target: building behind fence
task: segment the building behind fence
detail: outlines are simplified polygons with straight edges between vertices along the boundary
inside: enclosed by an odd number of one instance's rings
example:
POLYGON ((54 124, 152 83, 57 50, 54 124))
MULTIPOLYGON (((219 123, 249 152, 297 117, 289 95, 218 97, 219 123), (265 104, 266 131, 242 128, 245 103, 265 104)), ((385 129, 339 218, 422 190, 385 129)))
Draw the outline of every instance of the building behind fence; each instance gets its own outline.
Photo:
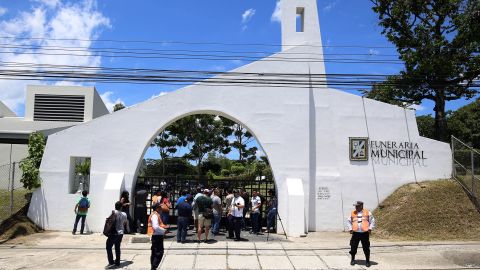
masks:
POLYGON ((0 165, 0 223, 15 213, 24 206, 27 201, 26 197, 30 192, 23 188, 23 184, 21 182, 22 172, 17 161, 10 164, 0 165))
POLYGON ((452 137, 451 141, 453 169, 452 170, 452 177, 458 181, 466 190, 474 201, 478 208, 480 206, 480 202, 479 198, 480 194, 480 150, 471 147, 453 136, 452 137))

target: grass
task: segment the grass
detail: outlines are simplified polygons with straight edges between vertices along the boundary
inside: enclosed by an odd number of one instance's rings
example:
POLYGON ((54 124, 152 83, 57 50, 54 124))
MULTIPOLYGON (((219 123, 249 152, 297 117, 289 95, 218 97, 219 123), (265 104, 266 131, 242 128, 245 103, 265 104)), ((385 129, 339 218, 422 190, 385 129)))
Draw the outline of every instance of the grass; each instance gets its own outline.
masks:
POLYGON ((373 236, 377 238, 396 240, 414 240, 423 241, 446 240, 476 240, 480 239, 480 215, 459 184, 452 180, 440 180, 438 181, 430 181, 417 184, 408 184, 403 186, 398 189, 381 203, 374 213, 377 223, 377 229, 373 236))
POLYGON ((31 192, 27 190, 23 189, 14 190, 13 195, 13 213, 11 213, 10 204, 11 195, 9 190, 1 189, 0 190, 0 223, 4 221, 6 219, 12 214, 16 212, 22 208, 28 201, 28 197, 31 192))

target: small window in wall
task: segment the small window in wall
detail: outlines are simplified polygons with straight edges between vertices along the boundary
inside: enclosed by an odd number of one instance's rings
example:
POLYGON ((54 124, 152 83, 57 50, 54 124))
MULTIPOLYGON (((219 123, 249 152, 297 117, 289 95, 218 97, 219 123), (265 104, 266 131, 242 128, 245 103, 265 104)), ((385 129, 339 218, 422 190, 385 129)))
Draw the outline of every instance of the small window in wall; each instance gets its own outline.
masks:
POLYGON ((91 157, 71 157, 70 160, 69 193, 71 194, 80 193, 84 190, 89 192, 90 182, 90 177, 91 157))
POLYGON ((304 32, 304 10, 306 10, 302 7, 297 7, 296 12, 296 32, 304 32))

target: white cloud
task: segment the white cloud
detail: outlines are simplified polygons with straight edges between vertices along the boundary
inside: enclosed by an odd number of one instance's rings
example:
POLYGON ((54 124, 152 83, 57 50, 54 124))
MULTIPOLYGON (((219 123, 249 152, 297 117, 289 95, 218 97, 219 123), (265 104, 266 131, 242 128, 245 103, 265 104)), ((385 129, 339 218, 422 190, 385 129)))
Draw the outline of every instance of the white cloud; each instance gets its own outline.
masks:
POLYGON ((421 111, 425 109, 425 107, 421 105, 417 104, 413 104, 407 107, 408 108, 413 109, 417 111, 421 111))
POLYGON ((3 16, 7 11, 7 9, 3 7, 0 7, 0 16, 3 16))
POLYGON ((110 112, 113 112, 114 105, 120 103, 124 104, 125 106, 125 102, 122 99, 118 98, 114 100, 113 98, 112 100, 112 95, 115 93, 111 91, 108 91, 100 95, 107 108, 110 112))
POLYGON ((378 55, 380 52, 378 50, 374 49, 369 49, 369 55, 378 55))
POLYGON ((277 0, 275 9, 271 17, 271 21, 274 22, 281 22, 281 1, 283 0, 277 0))
POLYGON ((256 10, 252 8, 251 8, 247 10, 242 14, 242 23, 244 24, 248 23, 255 14, 256 12, 256 10))
POLYGON ((324 12, 329 12, 331 10, 337 5, 338 1, 338 0, 337 1, 333 1, 333 2, 325 6, 323 9, 324 12))
MULTIPOLYGON (((101 62, 101 58, 93 55, 89 50, 92 42, 83 40, 91 40, 97 38, 100 31, 110 26, 110 20, 96 9, 96 2, 92 0, 65 4, 51 0, 36 1, 28 10, 19 11, 14 17, 0 21, 0 36, 7 37, 18 37, 23 39, 5 39, 1 42, 14 46, 23 46, 27 47, 8 54, 0 54, 0 61, 31 64, 70 65, 98 67, 101 62), (81 56, 69 55, 48 55, 62 53, 50 50, 46 51, 46 46, 81 47, 86 50, 81 56)), ((13 110, 18 113, 24 103, 25 90, 27 84, 49 83, 45 81, 22 81, 4 80, 0 78, 0 99, 13 110)), ((35 71, 42 70, 37 67, 29 67, 35 71)), ((10 67, 10 69, 19 69, 25 67, 10 67)), ((62 84, 60 81, 52 84, 62 84)), ((64 81, 64 84, 71 84, 64 81)))
POLYGON ((58 6, 60 4, 60 0, 34 0, 34 2, 37 2, 42 4, 48 7, 49 8, 54 8, 58 6))
POLYGON ((217 66, 213 66, 211 69, 214 71, 221 72, 226 71, 226 67, 225 66, 215 65, 217 66))

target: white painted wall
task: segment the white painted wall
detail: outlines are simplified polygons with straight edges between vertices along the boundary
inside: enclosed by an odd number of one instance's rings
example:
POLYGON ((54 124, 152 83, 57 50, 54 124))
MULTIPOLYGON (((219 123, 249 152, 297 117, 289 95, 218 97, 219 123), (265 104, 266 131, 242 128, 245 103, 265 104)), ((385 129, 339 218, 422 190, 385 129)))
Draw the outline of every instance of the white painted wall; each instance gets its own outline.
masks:
MULTIPOLYGON (((34 193, 28 216, 36 223, 47 229, 71 231, 74 218, 74 211, 65 211, 76 204, 77 195, 68 194, 68 184, 71 156, 91 157, 90 196, 92 204, 87 221, 91 230, 102 231, 105 218, 109 213, 123 188, 131 190, 135 183, 136 173, 145 152, 153 138, 164 128, 176 120, 187 115, 199 113, 219 114, 238 122, 250 129, 264 150, 271 164, 279 195, 279 212, 288 234, 299 235, 303 232, 330 230, 340 231, 344 229, 343 221, 349 214, 353 200, 364 200, 366 208, 373 210, 379 202, 401 185, 417 180, 447 178, 451 173, 450 150, 447 144, 419 137, 413 112, 397 107, 325 87, 306 88, 221 86, 210 86, 199 83, 60 132, 49 137, 41 167, 42 187, 34 193), (427 155, 426 166, 420 167, 376 164, 371 160, 362 162, 350 162, 348 137, 368 137, 372 140, 417 142, 427 155), (107 183, 112 174, 123 174, 122 188, 105 189, 107 183), (289 178, 302 182, 303 195, 286 185, 289 178), (328 193, 328 197, 318 198, 319 187, 328 193), (304 222, 296 223, 303 216, 304 222), (295 205, 301 210, 295 213, 295 205)), ((267 58, 234 70, 238 72, 267 73, 288 73, 307 74, 326 74, 323 63, 292 62, 281 65, 267 58)), ((317 47, 297 46, 284 51, 272 57, 298 57, 321 53, 317 47)), ((284 44, 313 41, 313 37, 320 38, 318 29, 318 35, 293 36, 282 26, 284 44)), ((308 8, 316 5, 314 0, 282 1, 284 10, 304 4, 307 14, 311 14, 308 8)), ((316 13, 306 18, 318 24, 316 13)), ((291 21, 289 15, 284 15, 284 24, 291 21)), ((310 21, 305 25, 316 25, 310 21)))

